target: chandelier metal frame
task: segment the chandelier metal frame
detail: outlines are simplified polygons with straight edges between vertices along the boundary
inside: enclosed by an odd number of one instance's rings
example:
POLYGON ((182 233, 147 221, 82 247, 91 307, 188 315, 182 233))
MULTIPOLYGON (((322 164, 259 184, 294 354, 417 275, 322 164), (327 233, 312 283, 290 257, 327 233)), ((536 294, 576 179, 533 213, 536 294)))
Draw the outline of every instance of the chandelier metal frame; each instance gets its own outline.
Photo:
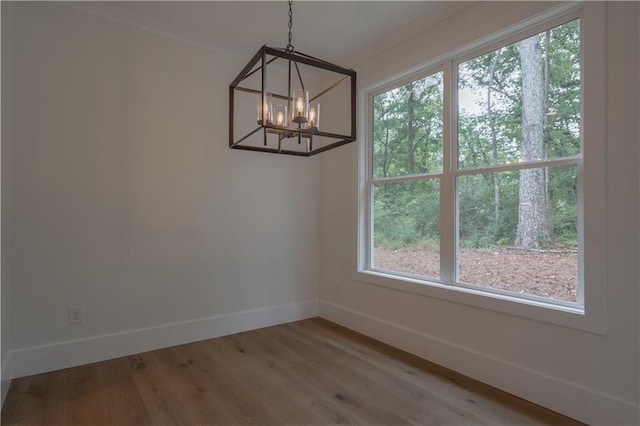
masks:
POLYGON ((356 72, 295 50, 291 43, 292 13, 290 0, 289 5, 289 42, 285 48, 274 48, 263 45, 232 82, 229 87, 229 148, 273 153, 308 157, 356 141, 356 72), (236 102, 236 92, 256 93, 260 106, 264 105, 268 97, 292 103, 292 84, 296 78, 303 90, 306 88, 300 71, 299 63, 333 73, 340 79, 310 98, 310 103, 344 83, 350 82, 350 134, 343 134, 324 131, 317 128, 306 128, 299 124, 279 126, 261 116, 258 117, 258 127, 236 140, 234 125, 236 102), (287 61, 288 69, 287 81, 288 93, 282 94, 267 91, 267 66, 279 58, 287 61), (260 71, 260 89, 240 86, 246 79, 260 71), (262 129, 263 133, 263 144, 247 144, 248 139, 262 129), (277 147, 268 146, 267 135, 278 135, 277 147), (314 137, 323 137, 330 143, 314 144, 314 137), (287 144, 296 141, 300 146, 296 149, 287 148, 287 144))

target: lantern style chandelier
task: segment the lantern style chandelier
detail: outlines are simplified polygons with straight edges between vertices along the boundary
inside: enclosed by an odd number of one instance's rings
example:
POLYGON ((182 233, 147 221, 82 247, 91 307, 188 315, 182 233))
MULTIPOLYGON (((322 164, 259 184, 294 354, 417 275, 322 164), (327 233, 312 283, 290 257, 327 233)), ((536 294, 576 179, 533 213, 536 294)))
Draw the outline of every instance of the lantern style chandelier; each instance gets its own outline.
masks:
POLYGON ((292 44, 292 0, 289 4, 288 43, 284 49, 262 46, 229 86, 229 148, 308 157, 356 141, 356 74, 354 70, 344 68, 295 50, 292 44), (320 122, 320 101, 322 101, 323 122, 320 122))

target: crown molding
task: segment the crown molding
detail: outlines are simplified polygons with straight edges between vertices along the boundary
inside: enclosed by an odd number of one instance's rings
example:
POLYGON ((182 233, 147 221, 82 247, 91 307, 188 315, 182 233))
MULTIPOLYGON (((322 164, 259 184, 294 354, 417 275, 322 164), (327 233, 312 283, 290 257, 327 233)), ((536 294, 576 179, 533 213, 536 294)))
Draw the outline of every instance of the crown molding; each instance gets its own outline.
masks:
POLYGON ((393 48, 408 39, 418 34, 458 13, 476 3, 477 1, 445 1, 432 9, 391 33, 384 36, 377 40, 371 42, 369 45, 352 56, 348 62, 349 67, 355 68, 364 62, 376 56, 382 52, 393 48))
MULTIPOLYGON (((59 5, 106 19, 120 24, 150 32, 176 40, 200 47, 218 54, 236 59, 245 60, 253 55, 259 46, 250 51, 207 37, 197 33, 185 30, 148 18, 131 13, 111 5, 107 2, 101 1, 55 1, 59 5)), ((399 29, 372 42, 368 46, 351 56, 347 62, 352 68, 375 56, 381 52, 391 48, 455 14, 477 2, 475 1, 457 1, 453 2, 443 2, 432 10, 408 23, 399 29)))
POLYGON ((196 46, 213 52, 222 55, 242 60, 246 60, 254 54, 254 51, 247 51, 196 33, 185 30, 148 18, 133 14, 113 6, 106 2, 82 1, 55 1, 59 5, 96 16, 128 26, 150 32, 196 46))
MULTIPOLYGON (((244 61, 251 57, 260 46, 256 46, 255 50, 248 51, 200 34, 182 29, 148 18, 131 13, 114 6, 110 5, 108 1, 55 1, 55 3, 67 8, 86 13, 130 27, 139 29, 199 47, 220 55, 244 61)), ((371 42, 368 46, 354 54, 346 62, 349 68, 354 68, 366 61, 439 23, 473 4, 478 1, 456 1, 452 2, 444 1, 427 13, 417 18, 393 32, 371 42)), ((319 77, 315 75, 309 75, 310 79, 318 81, 319 77)), ((276 63, 275 68, 280 68, 276 63)))
MULTIPOLYGON (((252 57, 262 45, 257 45, 255 50, 250 51, 232 46, 207 37, 147 18, 124 11, 105 2, 91 1, 55 1, 55 3, 67 8, 86 13, 124 25, 152 33, 199 47, 220 55, 244 61, 252 57)), ((313 71, 309 71, 305 77, 310 81, 319 82, 322 78, 313 71)), ((282 71, 286 70, 285 64, 278 61, 269 67, 282 71)))

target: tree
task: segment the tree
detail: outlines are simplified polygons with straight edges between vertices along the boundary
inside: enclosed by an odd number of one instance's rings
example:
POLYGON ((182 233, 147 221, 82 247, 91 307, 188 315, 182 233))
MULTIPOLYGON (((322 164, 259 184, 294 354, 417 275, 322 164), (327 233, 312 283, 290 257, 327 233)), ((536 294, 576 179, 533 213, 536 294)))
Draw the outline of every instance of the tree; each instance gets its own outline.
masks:
MULTIPOLYGON (((524 42, 510 44, 460 63, 457 72, 457 159, 457 167, 461 170, 478 169, 479 172, 465 173, 456 178, 458 241, 463 247, 485 247, 515 243, 524 248, 536 248, 548 243, 577 244, 578 206, 577 166, 573 165, 519 168, 506 166, 521 161, 531 161, 574 156, 581 153, 580 25, 578 19, 547 30, 524 42), (498 170, 484 172, 485 168, 498 170)), ((373 178, 401 177, 443 171, 443 74, 438 72, 424 78, 403 84, 373 97, 373 178)), ((438 233, 437 222, 430 220, 439 201, 437 188, 395 181, 375 185, 374 231, 377 240, 395 244, 421 244, 438 233)))
POLYGON ((415 136, 416 132, 414 127, 416 99, 414 89, 416 82, 411 82, 404 87, 408 94, 407 101, 407 172, 410 174, 414 172, 414 166, 415 136))
MULTIPOLYGON (((502 49, 495 52, 495 54, 491 62, 488 79, 489 83, 487 87, 487 117, 489 122, 492 148, 492 165, 498 165, 498 151, 496 129, 492 108, 492 93, 494 76, 497 63, 502 49)), ((499 174, 495 173, 493 174, 494 188, 494 226, 497 227, 500 221, 500 179, 499 174)))
MULTIPOLYGON (((522 136, 521 151, 522 161, 532 161, 544 159, 544 106, 546 102, 544 95, 543 65, 541 59, 541 35, 537 35, 518 42, 522 79, 522 121, 521 132, 522 136)), ((550 239, 552 229, 550 205, 547 201, 545 177, 545 170, 541 168, 520 170, 520 178, 518 220, 515 243, 518 247, 529 248, 538 248, 550 239)))

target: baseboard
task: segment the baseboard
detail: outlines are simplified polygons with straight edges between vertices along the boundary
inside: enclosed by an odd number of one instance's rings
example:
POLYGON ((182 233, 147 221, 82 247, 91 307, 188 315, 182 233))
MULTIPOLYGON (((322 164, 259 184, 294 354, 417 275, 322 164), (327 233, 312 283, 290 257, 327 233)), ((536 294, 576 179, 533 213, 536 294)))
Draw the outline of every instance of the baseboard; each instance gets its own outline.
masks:
POLYGON ((11 362, 11 353, 8 353, 5 359, 0 368, 0 407, 3 406, 5 400, 8 392, 11 381, 12 374, 10 370, 11 362))
POLYGON ((560 413, 589 424, 624 425, 639 424, 640 407, 636 404, 577 385, 522 366, 481 353, 468 348, 349 309, 324 301, 319 301, 320 316, 326 319, 463 374, 560 413))
POLYGON ((195 320, 99 336, 38 347, 17 350, 10 353, 10 378, 14 378, 62 369, 163 348, 281 324, 314 317, 318 315, 318 300, 306 301, 222 315, 195 320))

